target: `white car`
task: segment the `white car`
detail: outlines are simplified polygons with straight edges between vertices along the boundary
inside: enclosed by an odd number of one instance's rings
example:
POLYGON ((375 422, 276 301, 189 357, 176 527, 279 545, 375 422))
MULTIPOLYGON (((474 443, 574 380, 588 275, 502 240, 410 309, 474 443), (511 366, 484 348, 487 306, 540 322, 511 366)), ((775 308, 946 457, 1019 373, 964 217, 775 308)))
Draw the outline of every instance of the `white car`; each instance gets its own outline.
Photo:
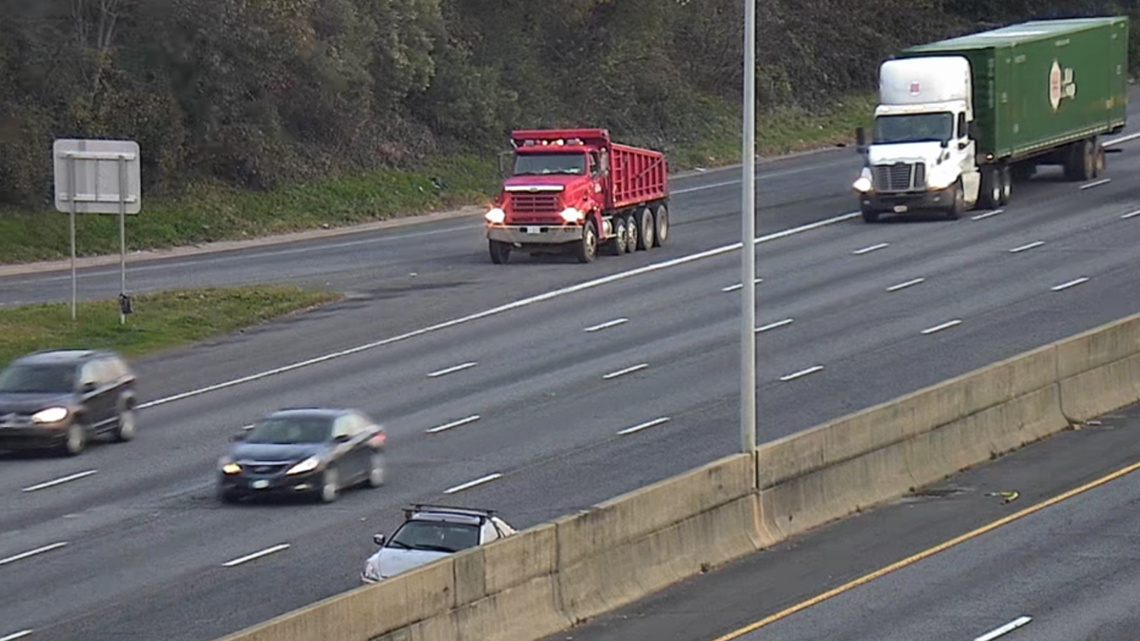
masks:
POLYGON ((476 546, 486 544, 517 533, 515 529, 489 510, 427 505, 415 505, 405 509, 405 521, 388 540, 383 534, 375 534, 373 540, 381 548, 367 559, 360 579, 365 583, 375 583, 443 557, 476 546))

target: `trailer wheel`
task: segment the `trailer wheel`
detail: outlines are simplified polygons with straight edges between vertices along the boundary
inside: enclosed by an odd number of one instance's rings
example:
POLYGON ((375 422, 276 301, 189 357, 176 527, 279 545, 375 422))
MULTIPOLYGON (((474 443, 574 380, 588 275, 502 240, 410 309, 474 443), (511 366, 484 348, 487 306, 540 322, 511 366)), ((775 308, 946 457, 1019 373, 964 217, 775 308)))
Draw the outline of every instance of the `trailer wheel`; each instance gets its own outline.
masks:
POLYGON ((659 205, 654 215, 655 227, 655 247, 663 247, 666 243, 668 239, 669 229, 669 215, 668 208, 664 205, 659 205))
POLYGON ((627 236, 626 249, 626 253, 634 253, 638 248, 641 241, 638 224, 634 214, 629 214, 624 216, 627 236))
POLYGON ((489 240, 489 251, 491 259, 494 264, 504 264, 508 262, 511 249, 510 245, 505 242, 493 240, 489 240))
POLYGON ((1090 180, 1095 173, 1095 152, 1089 140, 1087 139, 1072 144, 1069 149, 1065 170, 1066 178, 1071 181, 1081 181, 1090 180))
POLYGON ((980 199, 980 203, 984 207, 990 209, 995 209, 1000 206, 1002 194, 1001 174, 999 169, 991 167, 983 168, 980 199))
POLYGON ((1009 204, 1012 194, 1012 188, 1013 178, 1011 169, 1009 165, 1002 165, 1000 174, 1002 186, 1002 195, 1000 205, 1004 206, 1009 204))
POLYGON ((649 250, 654 247, 655 239, 655 226, 653 214, 649 208, 645 206, 640 213, 640 220, 639 241, 637 247, 640 250, 649 250))
POLYGON ((592 263, 596 257, 598 241, 596 227, 593 219, 588 219, 584 226, 582 239, 576 243, 576 255, 580 263, 592 263))

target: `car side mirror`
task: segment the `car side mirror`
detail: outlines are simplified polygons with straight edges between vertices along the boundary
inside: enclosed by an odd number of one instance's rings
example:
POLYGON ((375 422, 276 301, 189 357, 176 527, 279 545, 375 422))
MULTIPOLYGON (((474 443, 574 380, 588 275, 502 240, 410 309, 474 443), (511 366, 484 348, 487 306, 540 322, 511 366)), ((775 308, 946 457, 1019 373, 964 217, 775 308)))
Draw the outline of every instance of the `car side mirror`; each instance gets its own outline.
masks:
POLYGON ((965 150, 969 145, 969 141, 960 141, 958 144, 958 149, 961 150, 965 150))
POLYGON ((374 543, 379 546, 383 546, 386 541, 386 538, 384 534, 378 534, 374 534, 373 539, 374 543))
POLYGON ((95 382, 87 382, 81 384, 80 389, 80 393, 88 393, 92 392, 96 390, 97 386, 95 382))
POLYGON ((335 436, 333 440, 336 443, 345 443, 349 441, 351 437, 345 434, 335 436))

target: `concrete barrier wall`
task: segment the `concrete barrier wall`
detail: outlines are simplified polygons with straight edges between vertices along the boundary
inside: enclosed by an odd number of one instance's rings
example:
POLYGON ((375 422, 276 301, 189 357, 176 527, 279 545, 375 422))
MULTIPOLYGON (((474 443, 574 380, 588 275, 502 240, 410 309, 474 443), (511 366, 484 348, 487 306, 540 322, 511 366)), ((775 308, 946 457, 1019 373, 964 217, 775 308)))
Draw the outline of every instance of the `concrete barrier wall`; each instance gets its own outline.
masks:
POLYGON ((373 586, 362 587, 225 638, 234 641, 537 641, 586 619, 638 600, 671 584, 836 519, 883 502, 1091 418, 1140 401, 1140 319, 1137 315, 986 367, 898 399, 760 446, 754 453, 728 457, 487 546, 469 550, 373 586))

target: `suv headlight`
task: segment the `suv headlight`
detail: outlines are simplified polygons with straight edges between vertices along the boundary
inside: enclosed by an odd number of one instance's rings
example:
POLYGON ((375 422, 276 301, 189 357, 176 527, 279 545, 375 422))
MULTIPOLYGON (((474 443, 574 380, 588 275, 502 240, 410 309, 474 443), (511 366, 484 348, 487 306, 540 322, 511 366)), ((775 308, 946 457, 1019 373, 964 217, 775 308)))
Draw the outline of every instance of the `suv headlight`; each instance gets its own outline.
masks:
POLYGON ((378 560, 374 557, 368 559, 365 564, 363 575, 364 578, 372 581, 380 581, 381 579, 378 560))
POLYGON ((69 410, 63 407, 51 407, 36 412, 32 417, 33 422, 38 423, 56 423, 65 419, 69 414, 69 410))
POLYGON ((308 472, 316 469, 320 462, 320 458, 317 456, 313 456, 296 464, 287 470, 286 475, 298 474, 308 472))

